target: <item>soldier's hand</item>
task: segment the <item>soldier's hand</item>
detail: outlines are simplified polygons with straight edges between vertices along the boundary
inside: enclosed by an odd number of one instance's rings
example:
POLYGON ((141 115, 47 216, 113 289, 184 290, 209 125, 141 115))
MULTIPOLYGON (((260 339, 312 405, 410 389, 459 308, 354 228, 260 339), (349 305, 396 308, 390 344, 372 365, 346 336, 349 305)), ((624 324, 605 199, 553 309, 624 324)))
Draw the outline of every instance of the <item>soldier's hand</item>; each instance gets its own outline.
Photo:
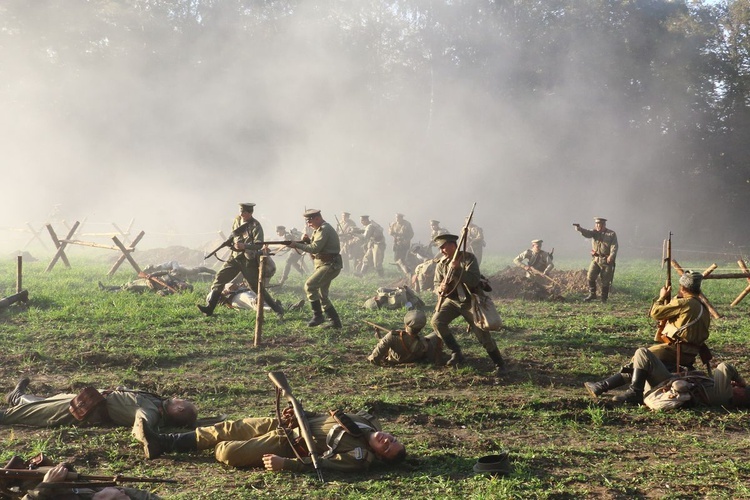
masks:
POLYGON ((237 242, 235 246, 236 249, 241 251, 245 250, 246 247, 245 243, 241 242, 237 242))
POLYGON ((306 233, 302 238, 303 243, 307 243, 306 244, 310 243, 311 239, 310 238, 306 233))
POLYGON ((267 471, 281 471, 283 467, 284 458, 277 455, 271 454, 266 454, 262 457, 264 466, 267 471))
POLYGON ((50 469, 46 473, 43 478, 43 482, 48 483, 62 482, 66 480, 68 472, 68 468, 65 464, 61 463, 50 469))
POLYGON ((671 286, 663 286, 660 291, 659 300, 664 300, 670 295, 672 288, 671 286))

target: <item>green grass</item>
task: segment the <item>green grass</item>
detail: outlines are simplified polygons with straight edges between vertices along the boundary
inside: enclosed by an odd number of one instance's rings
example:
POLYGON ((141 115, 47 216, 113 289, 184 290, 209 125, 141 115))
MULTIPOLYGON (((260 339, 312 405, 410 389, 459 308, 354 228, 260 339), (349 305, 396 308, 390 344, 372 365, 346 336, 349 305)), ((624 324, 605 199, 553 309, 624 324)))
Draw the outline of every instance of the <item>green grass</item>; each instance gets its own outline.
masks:
MULTIPOLYGON (((506 328, 494 335, 510 366, 507 374, 498 380, 490 376, 491 361, 458 319, 454 330, 468 358, 468 365, 454 371, 420 364, 378 369, 364 360, 377 341, 364 319, 389 327, 399 327, 405 311, 367 310, 361 306, 379 287, 397 281, 394 273, 382 281, 341 276, 334 283, 331 293, 345 326, 340 331, 306 327, 310 309, 288 314, 283 324, 268 313, 260 347, 253 347, 254 314, 220 308, 213 318, 202 317, 194 305, 203 301, 209 284, 196 283, 194 292, 175 296, 99 292, 96 281, 118 285, 133 278, 125 268, 108 280, 109 264, 76 260, 70 270, 59 265, 45 274, 46 263, 24 263, 24 288, 29 289, 30 303, 0 311, 1 388, 9 391, 21 375, 31 375, 33 391, 46 395, 93 385, 103 388, 124 385, 195 400, 204 415, 226 413, 232 418, 273 414, 273 390, 266 373, 282 369, 307 409, 368 409, 407 444, 410 457, 397 469, 378 465, 366 474, 327 473, 325 486, 306 474, 272 474, 257 470, 235 470, 216 463, 210 452, 171 456, 148 462, 127 429, 101 428, 32 429, 21 427, 0 427, 1 461, 17 454, 26 457, 42 451, 58 460, 73 460, 79 470, 93 474, 114 473, 179 478, 179 485, 156 485, 152 490, 168 498, 475 498, 750 498, 747 481, 750 467, 745 459, 750 443, 748 412, 698 408, 671 414, 654 414, 643 408, 621 408, 589 399, 582 383, 609 375, 627 362, 635 349, 652 343, 654 324, 646 313, 663 280, 658 263, 642 261, 619 262, 610 303, 581 303, 582 294, 567 296, 564 302, 496 300, 506 328), (475 475, 471 468, 478 457, 505 449, 510 452, 514 472, 501 479, 475 475)), ((704 292, 724 317, 714 321, 710 343, 717 361, 729 360, 750 375, 750 358, 745 348, 750 302, 728 307, 748 283, 742 279, 705 281, 704 292)), ((271 292, 288 305, 302 298, 302 277, 292 274, 286 287, 271 292)), ((0 262, 0 297, 14 293, 15 260, 0 262)), ((505 267, 511 258, 489 255, 482 272, 488 276, 505 267)), ((586 261, 556 262, 559 270, 583 269, 586 261)), ((681 262, 682 267, 703 269, 711 263, 681 262)), ((422 295, 430 308, 435 298, 422 295)))

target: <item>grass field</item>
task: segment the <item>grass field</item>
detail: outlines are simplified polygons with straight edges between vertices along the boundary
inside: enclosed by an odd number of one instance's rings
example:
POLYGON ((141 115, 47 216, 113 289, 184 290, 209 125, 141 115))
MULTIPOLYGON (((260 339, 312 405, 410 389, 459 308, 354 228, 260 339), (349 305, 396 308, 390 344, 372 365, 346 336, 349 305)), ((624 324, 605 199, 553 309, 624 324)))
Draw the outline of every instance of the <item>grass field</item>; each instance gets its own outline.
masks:
MULTIPOLYGON (((58 460, 68 459, 85 473, 156 476, 180 479, 178 485, 158 485, 152 490, 165 497, 183 499, 274 498, 750 498, 750 422, 746 411, 695 409, 657 415, 644 408, 623 408, 590 399, 581 384, 602 378, 624 365, 637 347, 650 345, 655 325, 646 317, 650 302, 663 281, 658 262, 619 262, 610 303, 582 303, 580 294, 559 302, 511 300, 496 301, 507 327, 494 335, 510 367, 501 379, 490 376, 492 364, 474 338, 467 335, 460 320, 453 324, 469 363, 458 371, 416 364, 387 369, 370 366, 365 359, 377 341, 362 319, 390 327, 400 327, 404 311, 365 311, 363 302, 390 281, 363 280, 343 275, 334 282, 332 294, 345 326, 341 331, 306 327, 310 308, 288 314, 284 323, 268 313, 260 348, 253 347, 254 314, 221 308, 212 318, 203 317, 195 307, 207 294, 208 283, 196 283, 194 292, 171 297, 99 292, 96 281, 117 285, 133 278, 125 268, 107 280, 110 263, 74 261, 71 270, 59 265, 48 274, 43 262, 24 264, 24 288, 29 290, 31 302, 0 311, 0 390, 9 391, 20 376, 31 376, 31 390, 42 395, 74 391, 88 385, 106 388, 122 385, 195 400, 203 415, 226 413, 232 418, 272 415, 275 396, 266 372, 284 370, 300 402, 309 410, 370 410, 408 446, 408 461, 394 469, 378 464, 367 474, 326 473, 327 484, 320 484, 314 475, 231 469, 216 462, 210 452, 166 456, 149 462, 143 458, 142 448, 124 428, 52 428, 0 427, 1 461, 42 451, 58 460), (514 470, 507 478, 476 476, 471 469, 478 457, 508 449, 514 470)), ((750 374, 750 359, 746 347, 750 298, 731 309, 729 305, 748 283, 744 280, 713 280, 704 283, 704 292, 724 317, 714 321, 709 343, 717 361, 732 361, 744 375, 750 374)), ((0 297, 15 292, 15 260, 0 261, 0 297)), ((287 305, 302 298, 301 276, 293 276, 285 288, 271 291, 287 305)), ((504 268, 511 258, 492 256, 482 265, 485 276, 504 268)), ((582 269, 585 261, 558 262, 558 269, 582 269)), ((685 267, 707 268, 712 262, 680 262, 685 267)), ((435 298, 422 295, 429 310, 435 298)))

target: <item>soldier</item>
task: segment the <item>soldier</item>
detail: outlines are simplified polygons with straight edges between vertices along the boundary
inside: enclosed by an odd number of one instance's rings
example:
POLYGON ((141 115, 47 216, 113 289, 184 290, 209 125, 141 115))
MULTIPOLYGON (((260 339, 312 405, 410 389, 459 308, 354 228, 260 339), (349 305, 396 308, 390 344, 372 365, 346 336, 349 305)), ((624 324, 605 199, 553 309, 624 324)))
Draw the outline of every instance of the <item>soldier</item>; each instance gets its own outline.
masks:
POLYGON ((618 249, 617 236, 614 231, 606 227, 607 218, 596 217, 594 230, 583 229, 578 223, 573 224, 578 232, 584 237, 592 239, 592 248, 591 252, 592 260, 588 270, 587 277, 589 289, 589 295, 583 299, 587 302, 597 298, 597 278, 601 279, 602 288, 601 301, 607 302, 609 293, 615 270, 615 262, 618 249))
POLYGON ((442 340, 434 333, 424 336, 419 334, 427 322, 424 312, 417 310, 413 310, 406 313, 404 320, 404 330, 397 330, 391 331, 381 338, 372 352, 367 358, 370 363, 383 366, 422 361, 430 361, 437 365, 442 362, 442 340))
MULTIPOLYGON (((233 233, 244 224, 248 224, 239 236, 235 234, 232 255, 224 264, 217 274, 212 284, 206 305, 197 305, 201 312, 208 316, 212 315, 218 303, 225 285, 233 280, 241 273, 250 287, 257 295, 258 289, 260 258, 263 247, 264 236, 262 227, 258 220, 253 217, 255 203, 240 203, 240 214, 234 219, 232 229, 233 233)), ((273 299, 268 291, 263 287, 263 299, 279 317, 283 318, 284 310, 281 304, 273 299)))
POLYGON ((483 229, 472 222, 468 225, 467 240, 467 250, 475 255, 478 265, 481 265, 483 249, 486 245, 484 237, 483 229))
POLYGON ((432 247, 436 249, 436 256, 440 256, 440 252, 435 243, 435 238, 440 235, 445 234, 450 232, 448 230, 440 226, 440 222, 437 220, 430 220, 429 222, 431 231, 430 242, 427 249, 431 252, 432 247))
POLYGON ((397 212, 396 219, 389 227, 389 233, 393 238, 393 249, 394 261, 406 276, 411 276, 412 270, 408 264, 408 254, 411 248, 411 241, 414 235, 410 222, 406 221, 403 214, 397 212))
POLYGON ((315 270, 308 278, 304 286, 305 291, 313 312, 313 317, 307 324, 311 327, 321 325, 324 321, 323 312, 329 318, 333 327, 342 328, 340 318, 329 298, 329 290, 332 280, 339 275, 343 267, 338 234, 334 228, 323 219, 319 209, 309 209, 303 213, 307 226, 313 229, 312 238, 306 237, 302 239, 310 243, 291 243, 291 248, 311 253, 315 264, 315 270))
POLYGON ((370 220, 369 215, 364 215, 359 219, 365 231, 363 237, 365 244, 365 252, 359 274, 364 275, 370 268, 374 267, 379 277, 384 277, 383 262, 386 245, 382 227, 377 222, 370 220))
MULTIPOLYGON (((111 391, 101 391, 104 398, 106 411, 102 412, 94 410, 82 421, 89 425, 96 424, 108 424, 131 427, 134 423, 136 415, 140 415, 153 427, 168 425, 186 428, 193 427, 197 417, 197 409, 193 403, 182 399, 161 397, 147 392, 130 390, 125 388, 118 388, 111 391)), ((6 395, 6 401, 10 406, 0 412, 0 425, 23 425, 35 427, 47 427, 82 423, 74 417, 70 410, 71 402, 77 394, 60 394, 46 398, 25 393, 30 382, 28 378, 21 379, 14 389, 6 395)))
POLYGON ((470 329, 485 349, 495 365, 495 373, 499 374, 504 371, 505 363, 490 332, 477 327, 473 321, 471 311, 471 293, 476 290, 480 283, 481 276, 479 266, 474 255, 468 252, 460 252, 453 264, 451 260, 458 249, 457 244, 458 236, 449 234, 443 234, 434 239, 443 256, 437 265, 434 281, 435 291, 444 298, 441 304, 432 317, 431 322, 433 328, 451 352, 451 356, 445 366, 456 366, 464 363, 464 358, 460 348, 450 329, 450 323, 459 316, 463 317, 469 325, 470 329), (457 270, 461 270, 450 282, 444 282, 445 278, 449 273, 449 266, 453 266, 457 270))
POLYGON ((337 227, 340 239, 342 260, 343 264, 343 270, 348 272, 350 268, 356 270, 361 260, 363 254, 359 237, 357 235, 358 229, 356 223, 352 220, 350 212, 342 212, 341 216, 342 218, 337 227))
MULTIPOLYGON (((292 267, 302 275, 306 275, 307 270, 305 267, 303 258, 304 254, 298 250, 287 247, 282 247, 275 253, 280 254, 287 254, 287 258, 279 286, 283 285, 288 278, 289 273, 292 267)), ((302 233, 293 228, 291 231, 286 231, 285 226, 276 226, 276 233, 279 239, 286 241, 298 241, 302 239, 302 233)))
MULTIPOLYGON (((196 428, 193 432, 166 434, 159 434, 142 421, 136 422, 133 435, 143 443, 146 457, 152 459, 171 452, 184 452, 213 449, 217 461, 235 467, 263 467, 268 471, 286 470, 300 472, 313 470, 310 460, 299 459, 276 418, 262 417, 223 422, 212 426, 196 428)), ((325 415, 309 413, 307 419, 316 447, 315 452, 321 456, 321 468, 343 471, 365 471, 376 458, 386 462, 397 463, 406 456, 405 446, 391 434, 384 432, 378 420, 368 413, 346 414, 338 410, 325 415)), ((306 444, 300 443, 301 455, 307 454, 306 444)), ((296 418, 292 415, 293 422, 288 428, 296 428, 296 418)))
POLYGON ((546 275, 554 268, 553 257, 551 253, 542 250, 542 246, 543 240, 537 239, 531 241, 532 247, 519 254, 514 260, 514 264, 527 270, 526 278, 531 278, 530 267, 546 275), (526 259, 526 263, 522 262, 526 259))

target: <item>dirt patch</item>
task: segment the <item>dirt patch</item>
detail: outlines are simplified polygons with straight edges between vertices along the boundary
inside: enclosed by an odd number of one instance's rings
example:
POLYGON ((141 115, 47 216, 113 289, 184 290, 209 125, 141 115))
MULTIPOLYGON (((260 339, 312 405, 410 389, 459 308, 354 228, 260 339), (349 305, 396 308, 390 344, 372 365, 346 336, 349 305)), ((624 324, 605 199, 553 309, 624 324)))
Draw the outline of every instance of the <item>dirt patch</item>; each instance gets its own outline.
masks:
POLYGON ((587 292, 586 270, 568 271, 552 271, 548 278, 538 276, 526 277, 526 271, 521 268, 509 266, 488 278, 492 287, 491 296, 495 299, 553 300, 565 300, 565 296, 587 292))

